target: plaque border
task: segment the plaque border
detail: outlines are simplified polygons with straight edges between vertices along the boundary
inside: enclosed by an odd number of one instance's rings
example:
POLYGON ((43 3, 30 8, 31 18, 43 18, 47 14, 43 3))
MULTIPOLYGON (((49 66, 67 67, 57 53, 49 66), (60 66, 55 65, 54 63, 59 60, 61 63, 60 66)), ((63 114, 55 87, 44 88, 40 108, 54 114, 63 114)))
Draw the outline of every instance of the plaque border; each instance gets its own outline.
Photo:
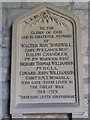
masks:
MULTIPOLYGON (((12 45, 12 60, 11 65, 12 63, 11 70, 11 93, 10 100, 11 98, 10 107, 10 112, 12 115, 12 117, 19 116, 19 115, 22 116, 22 114, 37 113, 67 113, 84 112, 84 104, 83 89, 82 72, 81 73, 82 67, 81 49, 80 32, 80 26, 79 28, 80 24, 79 19, 74 15, 70 13, 60 9, 52 5, 45 3, 43 3, 43 4, 36 8, 35 8, 29 12, 26 13, 22 15, 16 19, 13 25, 13 29, 12 40, 13 38, 12 45), (61 103, 62 104, 60 108, 60 106, 54 107, 37 107, 25 108, 25 106, 23 106, 23 109, 21 105, 17 107, 16 98, 16 92, 17 88, 15 84, 16 84, 16 75, 17 77, 16 70, 17 70, 16 66, 16 62, 17 62, 16 58, 17 52, 16 54, 17 46, 15 46, 15 44, 17 45, 17 41, 16 39, 18 38, 17 29, 18 23, 22 21, 20 20, 23 19, 28 15, 35 13, 35 12, 47 7, 53 10, 54 10, 60 14, 60 13, 63 14, 63 11, 64 11, 64 15, 68 17, 75 22, 75 26, 77 26, 77 33, 76 40, 74 41, 73 39, 73 43, 74 42, 76 42, 76 45, 73 47, 74 50, 74 47, 75 47, 76 52, 72 51, 75 53, 77 61, 76 59, 75 62, 75 66, 77 63, 77 70, 78 80, 74 83, 76 83, 77 90, 75 87, 76 91, 77 94, 78 92, 78 98, 77 102, 78 100, 78 104, 77 106, 73 106, 73 103, 71 107, 67 105, 66 107, 61 103)), ((74 36, 75 38, 75 33, 74 36)), ((49 104, 51 104, 50 102, 49 104)), ((74 45, 75 43, 73 44, 74 45)))

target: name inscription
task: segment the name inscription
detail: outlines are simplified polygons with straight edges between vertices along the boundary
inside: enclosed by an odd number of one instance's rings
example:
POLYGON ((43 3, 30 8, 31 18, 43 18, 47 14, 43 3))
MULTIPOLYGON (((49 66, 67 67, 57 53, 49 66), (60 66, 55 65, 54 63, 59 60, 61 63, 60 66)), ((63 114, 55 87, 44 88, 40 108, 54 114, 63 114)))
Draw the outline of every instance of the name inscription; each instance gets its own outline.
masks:
POLYGON ((72 24, 68 21, 66 19, 65 23, 66 22, 68 26, 68 30, 63 26, 59 26, 55 23, 47 23, 43 24, 43 23, 35 25, 31 28, 24 22, 20 25, 19 40, 19 61, 18 59, 19 71, 18 73, 19 77, 19 82, 18 86, 20 86, 19 90, 18 91, 18 100, 21 104, 22 102, 39 103, 71 103, 75 102, 76 97, 75 92, 75 85, 74 72, 75 74, 74 68, 73 39, 73 28, 72 24))

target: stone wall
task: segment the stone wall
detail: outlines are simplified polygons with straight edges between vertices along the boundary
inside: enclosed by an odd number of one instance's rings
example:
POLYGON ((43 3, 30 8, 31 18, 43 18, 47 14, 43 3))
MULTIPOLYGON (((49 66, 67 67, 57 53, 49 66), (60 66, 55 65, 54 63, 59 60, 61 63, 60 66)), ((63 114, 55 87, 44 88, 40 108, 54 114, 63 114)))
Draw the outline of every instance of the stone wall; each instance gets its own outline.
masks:
MULTIPOLYGON (((40 2, 32 2, 34 3, 26 2, 14 2, 16 3, 10 2, 6 2, 2 3, 2 38, 2 44, 0 47, 1 50, 2 48, 2 56, 0 56, 0 62, 2 59, 2 67, 0 64, 0 69, 2 69, 2 81, 0 81, 0 85, 2 85, 2 100, 0 96, 0 106, 2 106, 2 111, 1 118, 9 118, 9 113, 10 103, 9 105, 10 98, 9 100, 10 94, 10 77, 11 59, 11 52, 12 34, 12 24, 15 19, 20 15, 24 13, 41 4, 40 2)), ((59 3, 55 2, 56 3, 50 3, 56 6, 61 9, 64 9, 74 14, 79 17, 81 25, 81 34, 82 46, 82 50, 83 70, 82 68, 83 72, 84 92, 85 106, 86 111, 84 114, 80 115, 73 114, 72 117, 82 117, 87 117, 88 111, 88 79, 89 81, 88 74, 88 56, 90 56, 90 46, 88 49, 88 3, 84 3, 68 2, 59 3)), ((65 114, 55 114, 45 115, 41 114, 43 115, 33 116, 39 118, 41 117, 46 118, 50 117, 55 118, 67 117, 67 115, 65 114)), ((32 115, 31 117, 33 117, 32 115)))

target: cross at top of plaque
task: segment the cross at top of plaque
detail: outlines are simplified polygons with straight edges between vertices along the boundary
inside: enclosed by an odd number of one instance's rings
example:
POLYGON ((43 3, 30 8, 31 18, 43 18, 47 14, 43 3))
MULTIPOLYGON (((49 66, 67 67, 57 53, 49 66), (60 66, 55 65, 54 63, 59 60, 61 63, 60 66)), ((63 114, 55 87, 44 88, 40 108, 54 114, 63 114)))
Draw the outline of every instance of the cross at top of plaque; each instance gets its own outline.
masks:
POLYGON ((12 46, 12 53, 11 86, 11 111, 12 117, 24 117, 31 113, 66 113, 79 112, 83 112, 83 100, 82 83, 81 60, 81 51, 80 30, 80 26, 79 19, 74 15, 70 13, 63 10, 59 10, 59 9, 49 4, 45 3, 38 7, 37 7, 30 11, 22 15, 16 19, 13 25, 12 46))

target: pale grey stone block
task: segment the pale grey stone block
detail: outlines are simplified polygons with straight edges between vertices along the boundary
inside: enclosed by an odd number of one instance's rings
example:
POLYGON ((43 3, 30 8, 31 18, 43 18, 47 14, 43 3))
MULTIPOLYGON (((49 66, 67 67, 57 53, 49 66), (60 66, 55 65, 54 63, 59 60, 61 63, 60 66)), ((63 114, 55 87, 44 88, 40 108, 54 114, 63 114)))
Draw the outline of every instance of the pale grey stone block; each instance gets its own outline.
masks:
MULTIPOLYGON (((57 6, 62 9, 63 8, 64 9, 68 9, 68 7, 71 7, 72 3, 71 5, 72 0, 69 0, 69 2, 52 2, 48 4, 51 4, 57 7, 57 6)), ((28 9, 35 7, 36 7, 43 3, 44 2, 22 2, 21 4, 21 8, 30 8, 28 9)))
POLYGON ((9 9, 14 8, 20 8, 21 4, 21 2, 3 2, 2 7, 3 8, 11 8, 9 9))
POLYGON ((3 87, 2 92, 2 105, 3 109, 2 110, 3 118, 5 118, 5 117, 9 112, 9 107, 10 109, 9 102, 9 82, 3 82, 2 85, 2 89, 3 87))
MULTIPOLYGON (((88 2, 74 2, 73 9, 82 9, 83 10, 84 9, 88 9, 88 2)), ((74 0, 74 1, 75 1, 76 0, 74 0)))
POLYGON ((2 103, 0 99, 0 120, 1 120, 2 116, 2 103))
POLYGON ((70 2, 51 2, 51 4, 54 4, 52 5, 62 7, 70 5, 70 2))
MULTIPOLYGON (((0 38, 0 49, 2 46, 2 38, 0 38)), ((2 36, 2 35, 1 34, 1 36, 2 36)))
POLYGON ((2 98, 2 81, 0 81, 0 104, 1 106, 2 98))
POLYGON ((12 25, 15 19, 19 16, 23 14, 28 11, 30 10, 27 9, 12 9, 14 10, 9 10, 7 17, 7 21, 6 19, 7 23, 7 27, 9 27, 9 29, 12 25))
POLYGON ((2 9, 2 27, 7 27, 7 21, 8 9, 2 9))
MULTIPOLYGON (((85 47, 85 51, 83 53, 84 57, 90 57, 90 50, 88 46, 87 47, 86 49, 85 47)), ((88 43, 87 42, 87 44, 88 44, 88 43)))
POLYGON ((2 92, 2 99, 4 100, 8 100, 9 98, 9 81, 3 81, 2 84, 2 89, 3 87, 2 92))
POLYGON ((3 107, 2 95, 2 81, 0 81, 0 120, 1 120, 3 116, 2 113, 2 107, 3 109, 2 105, 3 107))
POLYGON ((83 78, 83 82, 84 84, 88 84, 89 82, 89 78, 83 78))
POLYGON ((83 72, 85 72, 90 73, 90 70, 89 65, 85 65, 84 63, 83 68, 83 72))
POLYGON ((81 27, 86 27, 84 26, 88 27, 88 10, 72 10, 71 12, 74 14, 80 19, 81 27))
POLYGON ((83 64, 88 64, 88 56, 84 56, 82 59, 83 64))
POLYGON ((51 4, 59 8, 59 9, 66 10, 70 11, 72 9, 73 5, 73 4, 72 0, 68 1, 70 2, 52 2, 51 4))
MULTIPOLYGON (((0 57, 0 68, 2 68, 2 57, 0 57)), ((1 71, 0 70, 0 72, 1 72, 1 71)))
POLYGON ((88 57, 90 58, 90 47, 89 45, 86 52, 88 57))
POLYGON ((0 66, 0 90, 2 86, 1 87, 2 79, 2 68, 0 66))
POLYGON ((2 68, 2 81, 7 81, 11 78, 8 77, 10 77, 10 73, 8 68, 2 68))
POLYGON ((88 88, 88 84, 84 84, 84 95, 89 93, 88 88))
POLYGON ((2 67, 5 68, 9 68, 10 62, 10 57, 3 57, 2 60, 2 67))
MULTIPOLYGON (((2 20, 2 9, 0 7, 0 20, 2 20)), ((2 26, 2 21, 0 21, 0 29, 2 26)))
POLYGON ((3 48, 8 47, 10 48, 11 46, 11 33, 12 35, 11 29, 7 28, 2 28, 2 47, 5 47, 3 48))
POLYGON ((1 101, 3 102, 2 106, 3 110, 2 108, 2 114, 3 118, 7 118, 5 117, 8 116, 9 112, 9 107, 10 109, 9 102, 10 101, 6 100, 1 101))
POLYGON ((34 7, 38 7, 36 6, 42 4, 39 2, 22 2, 21 5, 22 10, 24 8, 29 8, 30 9, 34 7))
POLYGON ((0 112, 0 120, 2 120, 2 114, 0 112))
POLYGON ((10 50, 7 46, 6 48, 3 48, 2 51, 2 56, 6 57, 4 56, 9 57, 10 57, 10 50))
MULTIPOLYGON (((90 56, 90 48, 89 47, 87 48, 88 47, 83 47, 82 50, 82 54, 85 58, 86 57, 90 56)), ((87 57, 87 59, 88 59, 88 58, 87 57)))
MULTIPOLYGON (((88 47, 88 28, 87 27, 85 28, 81 28, 81 40, 82 48, 86 48, 86 51, 88 47)), ((87 50, 85 55, 86 56, 87 55, 88 57, 88 55, 87 50)))
POLYGON ((0 2, 0 10, 2 10, 2 2, 0 2))
POLYGON ((2 38, 0 38, 0 55, 1 57, 2 45, 2 38))
POLYGON ((83 71, 83 79, 88 79, 88 72, 83 70, 82 73, 83 71))

